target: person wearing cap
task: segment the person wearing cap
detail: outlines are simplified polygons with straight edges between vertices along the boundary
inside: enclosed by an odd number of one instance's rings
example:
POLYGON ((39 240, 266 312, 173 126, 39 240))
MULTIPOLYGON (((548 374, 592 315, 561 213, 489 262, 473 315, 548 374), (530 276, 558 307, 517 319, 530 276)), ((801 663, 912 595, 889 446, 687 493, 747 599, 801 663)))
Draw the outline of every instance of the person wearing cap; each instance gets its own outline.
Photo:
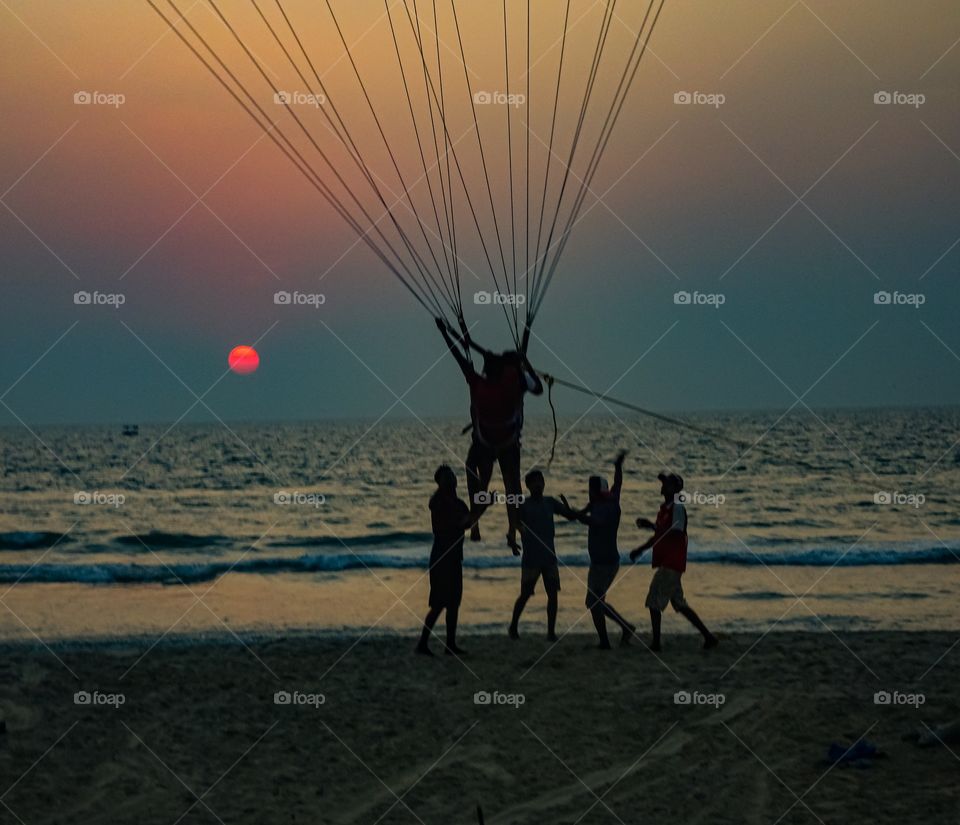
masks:
POLYGON ((653 537, 630 553, 630 560, 635 562, 646 549, 652 548, 652 566, 656 569, 645 601, 651 615, 652 635, 651 649, 657 653, 661 648, 661 625, 662 613, 668 604, 690 621, 704 637, 704 648, 712 648, 718 644, 717 638, 708 630, 694 610, 686 602, 682 589, 681 578, 686 569, 687 555, 687 514, 680 496, 683 486, 683 478, 673 473, 660 473, 658 477, 664 502, 660 507, 655 523, 643 518, 637 518, 637 528, 654 530, 653 537))
POLYGON ((617 539, 621 515, 620 498, 623 476, 623 465, 626 453, 621 450, 615 461, 614 484, 610 489, 602 476, 591 476, 588 483, 589 503, 586 508, 576 513, 576 518, 589 527, 588 536, 588 550, 590 561, 587 584, 586 607, 590 610, 599 639, 601 649, 610 649, 610 644, 606 627, 606 617, 611 618, 622 630, 621 645, 627 645, 635 632, 635 627, 620 615, 607 601, 606 596, 616 577, 620 564, 620 556, 617 539))

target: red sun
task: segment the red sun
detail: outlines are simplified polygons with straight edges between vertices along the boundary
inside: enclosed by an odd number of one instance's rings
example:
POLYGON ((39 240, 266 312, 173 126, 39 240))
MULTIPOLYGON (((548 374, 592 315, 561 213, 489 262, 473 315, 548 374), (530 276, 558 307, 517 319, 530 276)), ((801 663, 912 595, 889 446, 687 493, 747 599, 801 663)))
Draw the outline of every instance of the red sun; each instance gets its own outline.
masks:
POLYGON ((228 357, 229 368, 236 374, 244 375, 252 373, 258 369, 260 361, 259 355, 253 347, 245 345, 241 345, 233 348, 228 357))

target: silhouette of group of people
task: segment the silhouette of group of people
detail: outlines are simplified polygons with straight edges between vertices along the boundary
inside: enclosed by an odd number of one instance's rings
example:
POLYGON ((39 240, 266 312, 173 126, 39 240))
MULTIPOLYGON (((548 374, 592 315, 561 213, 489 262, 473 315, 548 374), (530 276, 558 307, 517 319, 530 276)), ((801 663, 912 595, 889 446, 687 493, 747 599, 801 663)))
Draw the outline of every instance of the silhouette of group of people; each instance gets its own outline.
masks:
MULTIPOLYGON (((470 388, 472 438, 465 464, 469 505, 457 496, 457 475, 448 465, 439 466, 434 477, 437 487, 429 502, 433 536, 429 570, 430 585, 429 606, 416 652, 432 656, 428 642, 439 616, 446 610, 446 654, 463 655, 465 651, 457 645, 456 634, 463 589, 463 551, 465 532, 475 541, 481 540, 479 521, 493 500, 488 491, 494 464, 498 462, 503 477, 508 520, 507 544, 521 559, 520 593, 514 605, 508 633, 511 638, 519 639, 519 618, 541 579, 547 596, 547 639, 555 642, 560 586, 559 564, 555 546, 555 516, 586 524, 589 565, 585 605, 591 614, 601 649, 610 649, 607 618, 621 628, 620 645, 628 645, 637 631, 606 599, 620 569, 618 534, 622 514, 620 501, 626 452, 621 450, 615 461, 612 487, 600 474, 588 478, 588 503, 581 509, 573 508, 564 496, 545 496, 545 477, 539 469, 530 470, 524 478, 528 493, 522 496, 520 480, 520 438, 523 421, 524 393, 542 394, 544 385, 526 357, 530 329, 526 328, 520 349, 496 354, 473 343, 463 320, 459 334, 439 318, 436 323, 460 367, 470 388), (482 372, 475 371, 470 351, 477 350, 483 358, 482 372)), ((684 480, 675 473, 659 473, 663 501, 654 521, 638 517, 637 528, 652 530, 650 538, 628 555, 634 563, 649 548, 655 570, 646 600, 651 620, 651 650, 661 651, 661 616, 668 604, 692 623, 704 638, 704 648, 711 648, 719 642, 685 600, 681 583, 687 560, 687 514, 680 496, 684 480)))

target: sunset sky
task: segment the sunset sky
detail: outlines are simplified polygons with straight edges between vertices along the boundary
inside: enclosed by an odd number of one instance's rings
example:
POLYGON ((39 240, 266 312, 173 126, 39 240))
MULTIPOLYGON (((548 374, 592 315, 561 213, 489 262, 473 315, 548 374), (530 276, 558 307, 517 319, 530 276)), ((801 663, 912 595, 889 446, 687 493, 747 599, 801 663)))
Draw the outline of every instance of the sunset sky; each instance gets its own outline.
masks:
MULTIPOLYGON (((787 407, 800 395, 812 406, 936 405, 960 403, 960 327, 956 324, 960 265, 960 8, 951 0, 842 0, 737 0, 721 3, 668 0, 591 190, 603 198, 577 226, 537 319, 530 355, 537 367, 649 407, 671 411, 787 407), (722 307, 676 304, 677 291, 722 296, 722 307), (675 103, 682 92, 723 96, 720 105, 675 103), (876 292, 921 297, 900 305, 875 304, 876 292)), ((145 0, 2 0, 0 107, 0 223, 4 301, 0 302, 0 423, 174 421, 212 386, 204 402, 227 420, 378 416, 402 396, 392 415, 463 414, 466 389, 428 314, 167 28, 145 0), (232 347, 256 343, 261 365, 254 374, 224 376, 232 347), (277 290, 324 295, 320 306, 276 305, 277 290), (122 296, 122 304, 77 305, 77 291, 122 296), (93 104, 74 103, 82 92, 100 94, 93 104)), ((413 180, 420 163, 383 2, 331 2, 404 172, 413 180)), ((377 176, 400 190, 324 2, 283 2, 377 176)), ((533 3, 531 99, 513 113, 515 207, 523 212, 523 118, 530 117, 532 190, 540 197, 565 2, 537 0, 533 3)), ((474 90, 504 91, 503 9, 499 2, 461 2, 457 5, 474 90)), ((556 145, 568 151, 605 4, 573 1, 556 145)), ((620 0, 584 132, 591 149, 647 3, 620 0)), ((470 239, 464 210, 462 247, 464 304, 477 338, 501 349, 511 342, 499 309, 473 303, 473 292, 493 288, 480 246, 470 239)), ((248 2, 222 0, 217 2, 283 90, 304 90, 248 2)), ((510 220, 505 110, 491 105, 477 112, 499 220, 510 220)), ((206 0, 177 0, 190 21, 216 45, 273 114, 279 109, 206 0)), ((450 121, 464 127, 470 114, 447 0, 440 0, 438 25, 451 95, 450 121)), ((378 203, 313 106, 297 110, 371 211, 378 203)), ((507 25, 512 71, 523 71, 526 5, 510 0, 507 25)), ((405 65, 418 68, 403 1, 391 6, 405 65)), ((459 143, 472 184, 483 182, 475 134, 459 143)), ((582 397, 564 395, 563 412, 584 409, 582 397)), ((278 20, 274 0, 261 0, 264 10, 278 20)), ((199 404, 186 420, 210 418, 199 404)), ((490 243, 489 210, 481 216, 490 243)))

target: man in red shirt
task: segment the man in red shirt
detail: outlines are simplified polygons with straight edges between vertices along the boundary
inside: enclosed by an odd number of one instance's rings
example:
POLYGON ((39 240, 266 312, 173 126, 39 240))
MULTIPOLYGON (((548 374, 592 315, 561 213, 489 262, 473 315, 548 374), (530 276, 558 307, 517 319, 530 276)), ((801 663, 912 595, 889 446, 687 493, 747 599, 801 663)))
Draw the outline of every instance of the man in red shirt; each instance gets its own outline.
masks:
POLYGON ((655 532, 648 541, 630 553, 631 560, 635 561, 647 548, 653 548, 652 565, 656 570, 651 583, 646 602, 650 612, 652 629, 652 650, 659 652, 661 648, 660 642, 662 613, 668 603, 691 622, 704 637, 704 649, 711 648, 718 644, 717 638, 708 630, 694 610, 687 604, 682 589, 681 578, 686 569, 687 553, 687 518, 685 508, 679 496, 683 488, 683 479, 674 473, 660 473, 658 477, 664 502, 660 507, 655 524, 644 518, 637 518, 637 526, 642 529, 651 529, 655 532))

